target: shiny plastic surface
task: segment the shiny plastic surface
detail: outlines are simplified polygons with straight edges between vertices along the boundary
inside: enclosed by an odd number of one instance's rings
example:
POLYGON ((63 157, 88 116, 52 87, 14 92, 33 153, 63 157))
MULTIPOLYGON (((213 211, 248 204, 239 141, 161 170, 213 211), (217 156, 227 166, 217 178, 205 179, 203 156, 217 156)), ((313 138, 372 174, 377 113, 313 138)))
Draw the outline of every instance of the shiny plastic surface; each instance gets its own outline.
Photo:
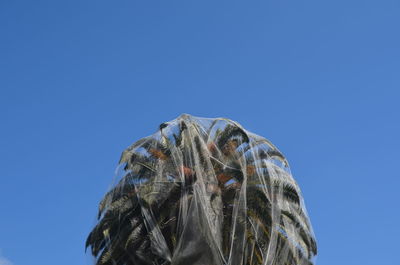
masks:
POLYGON ((90 249, 97 265, 145 265, 240 265, 295 265, 312 264, 317 251, 316 243, 299 188, 291 175, 287 161, 277 148, 264 138, 247 131, 234 121, 223 118, 212 119, 195 117, 184 114, 174 120, 160 125, 160 129, 154 134, 138 141, 123 152, 120 163, 123 173, 117 184, 105 195, 99 206, 99 221, 87 238, 87 245, 90 249))

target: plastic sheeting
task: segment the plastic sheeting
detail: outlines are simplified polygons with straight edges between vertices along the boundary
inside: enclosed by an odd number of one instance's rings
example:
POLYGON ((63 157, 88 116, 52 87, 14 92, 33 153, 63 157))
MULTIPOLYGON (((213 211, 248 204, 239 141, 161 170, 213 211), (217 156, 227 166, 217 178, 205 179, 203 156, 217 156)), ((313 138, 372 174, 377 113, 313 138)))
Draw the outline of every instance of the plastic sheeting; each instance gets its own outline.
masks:
POLYGON ((161 124, 159 130, 154 134, 138 141, 124 151, 120 161, 122 176, 117 183, 104 197, 100 204, 98 222, 88 237, 86 247, 90 248, 97 265, 156 265, 241 265, 295 265, 312 264, 317 251, 316 243, 299 188, 291 175, 287 161, 278 149, 264 138, 245 130, 236 122, 223 118, 212 119, 195 117, 184 114, 172 121, 161 124))

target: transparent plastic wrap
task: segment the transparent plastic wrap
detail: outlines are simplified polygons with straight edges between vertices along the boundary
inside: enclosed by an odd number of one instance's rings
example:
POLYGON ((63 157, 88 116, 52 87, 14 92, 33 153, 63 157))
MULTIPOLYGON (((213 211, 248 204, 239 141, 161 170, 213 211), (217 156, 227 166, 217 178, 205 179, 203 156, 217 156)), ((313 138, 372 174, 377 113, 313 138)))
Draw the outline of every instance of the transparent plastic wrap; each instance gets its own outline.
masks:
POLYGON ((234 121, 223 118, 200 118, 184 114, 172 121, 161 124, 159 130, 154 134, 139 140, 123 152, 120 163, 123 174, 116 184, 104 197, 99 206, 98 222, 87 238, 86 247, 89 247, 97 265, 261 265, 295 265, 312 264, 317 251, 316 243, 299 188, 291 175, 287 161, 274 145, 264 138, 247 131, 234 121))

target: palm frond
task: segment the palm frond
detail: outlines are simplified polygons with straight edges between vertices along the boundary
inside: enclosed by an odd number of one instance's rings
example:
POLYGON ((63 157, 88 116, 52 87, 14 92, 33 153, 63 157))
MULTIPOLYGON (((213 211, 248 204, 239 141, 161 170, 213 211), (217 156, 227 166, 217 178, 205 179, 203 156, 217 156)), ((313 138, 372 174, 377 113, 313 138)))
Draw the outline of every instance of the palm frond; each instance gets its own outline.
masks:
POLYGON ((205 264, 215 265, 226 264, 260 265, 268 263, 272 265, 313 265, 312 261, 317 252, 317 246, 306 211, 299 187, 290 174, 287 161, 281 152, 266 139, 248 132, 235 122, 222 118, 206 120, 188 115, 183 115, 173 121, 160 124, 158 132, 135 143, 122 153, 120 161, 126 173, 110 191, 105 194, 99 205, 98 221, 88 236, 86 245, 96 259, 96 265, 197 265, 205 264))

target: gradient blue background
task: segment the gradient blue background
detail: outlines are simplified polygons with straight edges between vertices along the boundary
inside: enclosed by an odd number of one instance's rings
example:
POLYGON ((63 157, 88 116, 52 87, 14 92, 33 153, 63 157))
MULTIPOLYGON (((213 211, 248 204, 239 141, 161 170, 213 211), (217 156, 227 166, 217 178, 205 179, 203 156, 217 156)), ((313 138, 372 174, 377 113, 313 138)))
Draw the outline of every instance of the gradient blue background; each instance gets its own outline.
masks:
POLYGON ((1 170, 0 199, 0 255, 15 265, 53 265, 90 264, 90 258, 84 254, 84 241, 95 221, 97 204, 112 182, 114 172, 122 150, 135 141, 154 132, 160 123, 173 119, 182 113, 205 117, 226 117, 238 121, 247 129, 270 139, 288 158, 294 176, 301 186, 319 245, 318 265, 399 265, 400 209, 399 139, 400 59, 400 2, 396 0, 370 1, 366 0, 238 1, 231 0, 101 1, 21 1, 1 0, 0 5, 0 163, 1 170))

